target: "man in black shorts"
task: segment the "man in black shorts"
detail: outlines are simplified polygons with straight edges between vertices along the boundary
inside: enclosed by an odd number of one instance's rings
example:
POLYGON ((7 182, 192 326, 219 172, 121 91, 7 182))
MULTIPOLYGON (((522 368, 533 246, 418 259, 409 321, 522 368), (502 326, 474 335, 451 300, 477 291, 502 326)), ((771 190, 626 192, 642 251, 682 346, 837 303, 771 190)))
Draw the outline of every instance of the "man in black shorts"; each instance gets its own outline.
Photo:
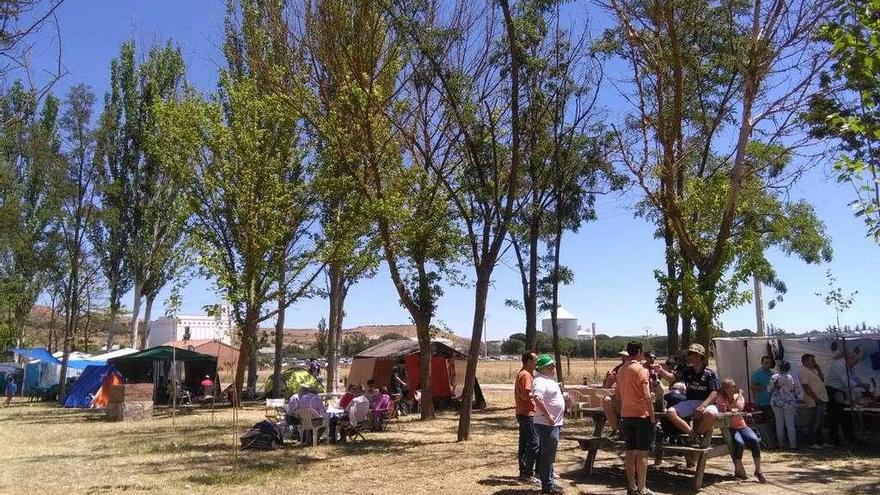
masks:
POLYGON ((628 482, 627 495, 654 495, 646 486, 646 478, 648 462, 648 456, 652 446, 655 427, 653 401, 650 389, 650 371, 641 362, 643 355, 642 343, 632 341, 626 346, 630 360, 617 372, 617 392, 621 400, 621 429, 626 443, 625 462, 628 482))

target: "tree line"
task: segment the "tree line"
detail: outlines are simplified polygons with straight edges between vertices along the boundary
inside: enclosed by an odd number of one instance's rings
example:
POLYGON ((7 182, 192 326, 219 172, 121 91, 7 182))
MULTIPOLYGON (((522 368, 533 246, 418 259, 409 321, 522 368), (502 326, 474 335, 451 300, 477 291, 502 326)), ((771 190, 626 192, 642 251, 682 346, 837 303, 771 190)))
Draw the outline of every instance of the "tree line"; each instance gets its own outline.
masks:
MULTIPOLYGON (((62 98, 13 82, 0 95, 0 314, 4 330, 18 346, 27 342, 24 322, 40 294, 57 294, 64 321, 57 346, 63 351, 62 390, 71 341, 90 305, 106 306, 110 321, 106 342, 111 346, 123 296, 132 292, 132 318, 126 333, 129 345, 142 348, 148 336, 138 326, 141 308, 148 322, 158 293, 172 286, 165 310, 172 315, 181 303, 181 289, 194 275, 211 279, 230 308, 242 354, 233 380, 236 399, 256 392, 259 324, 275 319, 275 384, 280 385, 285 310, 307 297, 329 299, 325 347, 330 387, 336 384, 347 293, 384 264, 398 296, 416 326, 421 355, 420 383, 430 383, 431 324, 446 288, 465 285, 473 292, 474 308, 458 438, 468 440, 475 374, 494 269, 502 260, 512 260, 519 270, 523 298, 506 302, 524 313, 523 349, 546 345, 537 331, 537 311, 551 311, 551 346, 558 359, 573 350, 558 334, 559 285, 573 283, 575 273, 561 263, 565 237, 595 219, 597 197, 628 189, 639 193, 635 211, 654 225, 665 250, 665 265, 656 269, 658 311, 666 316, 666 351, 672 353, 692 342, 706 343, 720 331, 719 314, 751 300, 750 282, 774 288, 780 298, 786 288, 765 255, 773 249, 815 264, 832 258, 830 239, 809 201, 790 199, 790 187, 819 157, 818 140, 836 145, 838 178, 858 186, 857 213, 877 236, 877 25, 878 1, 658 2, 599 0, 596 6, 614 22, 595 39, 560 0, 482 1, 228 0, 223 27, 223 63, 215 90, 204 92, 187 82, 184 58, 173 40, 144 48, 127 41, 109 67, 110 88, 100 106, 89 88, 77 84, 62 98), (600 93, 614 92, 621 118, 612 120, 600 103, 600 93)), ((433 418, 430 389, 422 390, 422 420, 433 418)))

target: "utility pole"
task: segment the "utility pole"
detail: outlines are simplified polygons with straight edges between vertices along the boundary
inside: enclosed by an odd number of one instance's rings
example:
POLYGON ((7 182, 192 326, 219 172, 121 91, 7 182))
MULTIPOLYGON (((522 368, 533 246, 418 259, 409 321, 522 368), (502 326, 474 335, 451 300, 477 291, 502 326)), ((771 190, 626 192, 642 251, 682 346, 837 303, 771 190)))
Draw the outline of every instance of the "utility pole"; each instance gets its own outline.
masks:
POLYGON ((755 276, 753 276, 755 301, 756 323, 756 332, 758 336, 764 336, 765 334, 764 313, 763 304, 762 285, 759 279, 755 276))

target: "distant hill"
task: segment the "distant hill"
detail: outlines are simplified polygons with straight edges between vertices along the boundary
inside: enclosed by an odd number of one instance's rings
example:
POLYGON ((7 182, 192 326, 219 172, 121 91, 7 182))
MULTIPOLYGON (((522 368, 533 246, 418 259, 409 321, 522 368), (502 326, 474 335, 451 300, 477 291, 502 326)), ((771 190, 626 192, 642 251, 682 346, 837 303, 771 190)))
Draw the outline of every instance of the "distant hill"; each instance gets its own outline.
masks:
MULTIPOLYGON (((415 325, 364 325, 343 329, 343 335, 356 332, 360 332, 366 335, 369 339, 374 340, 388 334, 397 334, 410 339, 415 339, 417 335, 415 325)), ((284 345, 291 345, 309 346, 315 343, 317 328, 285 328, 283 337, 284 345)), ((446 339, 452 342, 455 348, 466 351, 471 339, 464 338, 449 332, 437 329, 436 334, 437 338, 446 339)), ((274 328, 262 328, 261 332, 265 333, 271 341, 274 337, 274 328)))

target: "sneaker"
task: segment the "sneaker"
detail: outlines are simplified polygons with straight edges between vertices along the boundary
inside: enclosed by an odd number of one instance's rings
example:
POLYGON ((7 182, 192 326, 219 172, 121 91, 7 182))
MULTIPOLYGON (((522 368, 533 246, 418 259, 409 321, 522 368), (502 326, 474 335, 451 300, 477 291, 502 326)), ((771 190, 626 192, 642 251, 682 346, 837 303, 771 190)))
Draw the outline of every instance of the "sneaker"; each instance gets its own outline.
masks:
POLYGON ((835 445, 826 441, 822 445, 821 443, 821 447, 826 448, 833 448, 835 445))
POLYGON ((647 488, 643 491, 639 492, 640 494, 641 495, 656 495, 655 492, 651 491, 651 490, 647 488))
POLYGON ((627 488, 627 492, 626 495, 640 495, 640 493, 638 489, 636 488, 627 488))
POLYGON ((761 484, 767 483, 767 481, 762 472, 755 472, 755 476, 759 483, 763 483, 761 484))
POLYGON ((826 448, 821 444, 814 444, 809 446, 810 449, 818 450, 826 448))
POLYGON ((518 481, 525 484, 536 485, 540 486, 541 482, 537 477, 533 476, 527 477, 523 476, 519 476, 521 477, 518 477, 518 481))

